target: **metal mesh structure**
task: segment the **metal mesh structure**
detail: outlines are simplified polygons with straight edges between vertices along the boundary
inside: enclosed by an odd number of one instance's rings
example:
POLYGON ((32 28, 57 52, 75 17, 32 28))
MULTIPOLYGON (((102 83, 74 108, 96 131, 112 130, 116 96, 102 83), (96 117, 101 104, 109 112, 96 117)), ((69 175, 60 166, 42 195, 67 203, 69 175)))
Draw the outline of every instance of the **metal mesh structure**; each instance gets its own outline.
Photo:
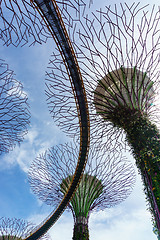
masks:
MULTIPOLYGON (((9 219, 11 218, 4 218, 4 217, 0 219, 0 240, 19 240, 24 238, 26 234, 28 235, 32 230, 34 226, 34 225, 24 220, 15 218, 9 219)), ((47 240, 47 239, 49 240, 50 238, 48 234, 47 234, 39 239, 47 240)))
POLYGON ((28 43, 31 45, 31 44, 46 42, 47 38, 51 37, 46 25, 43 20, 43 19, 40 15, 35 8, 34 4, 29 0, 18 0, 20 1, 14 0, 13 1, 7 0, 2 0, 0 3, 0 39, 3 41, 4 45, 10 46, 11 44, 15 46, 21 45, 22 46, 28 43))
MULTIPOLYGON (((48 29, 47 25, 44 20, 40 13, 37 11, 36 6, 33 1, 27 0, 0 0, 0 38, 6 46, 12 45, 16 46, 20 45, 22 46, 27 44, 32 45, 36 43, 40 43, 46 42, 48 38, 51 38, 51 35, 48 29)), ((57 2, 61 14, 65 23, 69 27, 73 27, 73 22, 79 19, 80 15, 84 14, 86 6, 88 5, 88 1, 86 4, 84 0, 73 0, 75 1, 67 0, 69 1, 63 0, 59 0, 57 2)), ((92 3, 92 0, 89 1, 89 7, 92 3)))
POLYGON ((56 1, 56 2, 59 8, 61 15, 66 26, 67 28, 68 26, 68 33, 70 30, 70 28, 73 28, 76 21, 80 21, 79 20, 85 13, 86 9, 90 8, 93 2, 93 0, 86 1, 86 0, 61 0, 56 1))
POLYGON ((55 122, 66 134, 71 136, 73 137, 76 135, 80 136, 79 135, 79 119, 77 110, 75 106, 75 100, 74 100, 71 86, 68 80, 68 73, 65 66, 62 58, 61 55, 57 49, 52 55, 52 57, 49 64, 46 79, 46 90, 45 90, 47 98, 47 102, 50 113, 55 122))
MULTIPOLYGON (((71 87, 68 80, 68 73, 66 69, 58 49, 55 50, 50 58, 48 69, 46 75, 46 87, 45 91, 47 99, 48 108, 52 117, 55 122, 60 128, 64 133, 72 138, 77 138, 78 142, 79 134, 79 117, 76 109, 71 87)), ((123 138, 122 132, 115 128, 111 122, 105 122, 105 132, 104 129, 104 123, 99 120, 97 125, 97 115, 92 113, 92 108, 93 108, 92 104, 89 104, 90 122, 90 133, 91 135, 90 140, 92 144, 99 142, 99 146, 106 145, 106 141, 108 141, 108 145, 111 151, 115 148, 115 145, 121 149, 125 147, 125 145, 121 143, 123 138)), ((85 81, 87 79, 84 78, 83 67, 82 69, 82 76, 85 81)), ((88 89, 88 94, 91 94, 88 89)), ((79 62, 78 53, 77 58, 79 62)))
MULTIPOLYGON (((77 218, 81 216, 88 220, 89 215, 92 210, 98 210, 112 207, 120 203, 128 197, 132 190, 135 180, 135 174, 131 163, 119 153, 112 153, 104 151, 97 151, 97 147, 93 148, 90 148, 87 164, 81 182, 74 196, 68 206, 68 208, 72 210, 75 222, 76 225, 77 221, 77 218)), ((78 149, 75 144, 69 144, 60 145, 49 150, 35 159, 31 165, 29 172, 29 180, 31 188, 38 198, 47 204, 56 207, 63 197, 63 195, 68 188, 69 182, 71 182, 73 173, 76 166, 76 160, 78 156, 78 149)))
POLYGON ((2 60, 0 60, 0 129, 1 127, 0 134, 0 153, 4 152, 8 152, 8 151, 13 149, 17 142, 18 144, 23 141, 24 136, 27 132, 27 128, 29 124, 30 115, 29 111, 29 107, 27 101, 28 99, 26 95, 23 91, 23 88, 21 83, 14 79, 14 75, 13 71, 9 69, 8 65, 2 60))
MULTIPOLYGON (((160 12, 153 7, 151 11, 148 12, 147 6, 141 7, 137 3, 130 6, 120 4, 112 8, 107 6, 105 10, 97 11, 93 16, 93 18, 85 18, 86 24, 78 31, 79 41, 79 45, 75 42, 75 46, 77 49, 82 74, 85 80, 88 97, 93 107, 92 112, 96 112, 95 105, 95 93, 98 83, 108 74, 113 73, 113 78, 120 75, 119 69, 123 68, 128 69, 132 69, 131 75, 134 76, 134 69, 137 70, 137 76, 139 76, 138 71, 141 72, 149 78, 144 86, 143 81, 136 88, 132 88, 128 94, 136 96, 130 99, 130 105, 134 106, 134 101, 138 101, 138 94, 143 94, 143 101, 150 83, 152 84, 154 93, 149 99, 150 103, 145 106, 145 111, 147 112, 147 116, 153 120, 158 122, 159 109, 156 105, 159 93, 159 61, 160 63, 159 54, 159 46, 160 42, 158 28, 160 23, 159 16, 160 12)), ((107 121, 96 114, 98 116, 96 121, 98 124, 103 121, 104 123, 102 127, 104 132, 107 130, 107 121)), ((120 91, 124 88, 129 92, 129 85, 121 80, 120 81, 120 91)), ((111 76, 104 80, 110 85, 111 76)), ((106 96, 106 101, 111 98, 111 92, 110 95, 106 96)), ((142 111, 140 104, 135 107, 142 111)), ((121 92, 119 92, 117 97, 122 98, 121 92)), ((112 84, 111 91, 116 92, 112 84)), ((139 77, 135 81, 137 85, 139 77)))
MULTIPOLYGON (((29 172, 29 180, 31 187, 33 191, 41 200, 47 204, 52 206, 56 206, 59 202, 63 196, 63 194, 60 189, 60 185, 63 179, 73 175, 76 165, 76 160, 78 156, 78 147, 74 144, 69 144, 61 145, 57 146, 50 149, 43 154, 36 158, 31 165, 29 172)), ((103 194, 95 201, 93 207, 97 208, 102 209, 114 206, 118 204, 124 200, 131 192, 135 178, 134 170, 131 163, 124 157, 119 152, 113 153, 102 151, 97 151, 97 148, 90 148, 90 151, 87 163, 84 174, 85 173, 92 176, 96 176, 97 179, 101 180, 102 185, 104 186, 103 190, 103 194)))

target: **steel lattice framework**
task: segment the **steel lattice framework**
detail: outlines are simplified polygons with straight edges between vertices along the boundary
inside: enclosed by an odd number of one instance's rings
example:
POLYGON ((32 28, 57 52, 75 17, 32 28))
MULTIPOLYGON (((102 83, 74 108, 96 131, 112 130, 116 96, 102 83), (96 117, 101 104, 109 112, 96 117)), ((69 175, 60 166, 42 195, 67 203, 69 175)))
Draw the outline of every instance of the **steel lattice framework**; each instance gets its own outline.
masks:
MULTIPOLYGON (((126 199, 132 191, 135 181, 135 173, 132 164, 118 152, 106 152, 106 150, 97 151, 97 147, 90 147, 90 150, 84 174, 77 190, 74 196, 68 206, 68 208, 73 212, 75 227, 80 224, 84 225, 88 228, 88 220, 90 213, 94 210, 101 210, 112 207, 120 203, 126 199)), ((29 180, 31 188, 38 198, 47 204, 56 207, 67 190, 72 180, 76 165, 76 160, 78 157, 78 147, 74 144, 69 143, 57 146, 50 149, 36 158, 31 165, 29 172, 29 180)), ((81 238, 72 238, 76 240, 81 238)))
POLYGON ((0 134, 0 154, 6 152, 8 152, 14 148, 17 142, 19 144, 23 141, 24 136, 27 132, 27 128, 29 124, 30 115, 29 111, 29 107, 27 101, 28 99, 26 95, 23 91, 23 87, 21 83, 16 80, 15 80, 13 71, 9 69, 8 64, 7 64, 2 60, 0 60, 0 129, 1 127, 0 134))
MULTIPOLYGON (((55 122, 61 129, 64 132, 69 136, 73 138, 77 138, 78 142, 79 130, 79 120, 77 112, 75 106, 71 87, 68 80, 68 72, 67 72, 60 54, 58 49, 55 49, 50 59, 46 76, 46 87, 45 91, 47 98, 47 102, 50 113, 52 117, 55 122)), ((106 127, 104 132, 104 123, 99 120, 97 125, 97 116, 92 113, 92 102, 91 100, 89 105, 90 119, 90 132, 91 136, 90 138, 91 144, 96 144, 94 143, 99 142, 99 146, 103 146, 106 147, 106 141, 108 142, 108 146, 111 151, 115 148, 115 144, 120 149, 124 149, 124 144, 120 143, 125 140, 123 140, 122 132, 115 128, 110 122, 106 123, 106 127)), ((79 58, 78 52, 75 47, 75 50, 79 64, 81 64, 81 57, 79 58)), ((86 77, 84 71, 83 73, 83 77, 85 81, 84 83, 86 84, 86 77)), ((84 66, 82 66, 82 72, 84 70, 84 66)), ((87 94, 91 94, 88 89, 87 94)), ((71 39, 76 37, 72 35, 71 39)))

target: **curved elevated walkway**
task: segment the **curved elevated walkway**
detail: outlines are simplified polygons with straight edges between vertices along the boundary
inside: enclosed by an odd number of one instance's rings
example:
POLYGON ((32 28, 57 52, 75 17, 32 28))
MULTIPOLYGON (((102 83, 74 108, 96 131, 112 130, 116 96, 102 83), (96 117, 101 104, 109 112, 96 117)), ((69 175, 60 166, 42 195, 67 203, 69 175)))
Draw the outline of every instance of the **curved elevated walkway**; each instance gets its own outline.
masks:
POLYGON ((79 67, 78 66, 77 60, 73 50, 72 46, 61 17, 55 0, 34 0, 35 6, 45 21, 55 41, 63 59, 65 65, 67 69, 73 91, 73 95, 75 99, 79 119, 80 129, 80 146, 79 157, 77 165, 73 179, 70 187, 61 202, 57 209, 48 216, 46 220, 37 227, 30 235, 25 238, 25 240, 34 240, 39 239, 42 235, 46 233, 51 226, 56 222, 63 212, 71 199, 78 185, 82 175, 87 160, 87 156, 89 147, 89 117, 87 101, 84 87, 79 67))

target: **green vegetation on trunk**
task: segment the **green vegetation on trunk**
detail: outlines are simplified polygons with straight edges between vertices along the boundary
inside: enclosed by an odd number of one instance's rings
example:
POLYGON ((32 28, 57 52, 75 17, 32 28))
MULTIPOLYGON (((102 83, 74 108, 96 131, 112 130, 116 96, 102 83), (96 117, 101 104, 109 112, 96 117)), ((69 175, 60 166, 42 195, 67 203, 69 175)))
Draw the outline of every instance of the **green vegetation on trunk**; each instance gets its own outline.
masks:
POLYGON ((126 133, 126 139, 130 146, 138 168, 143 180, 145 193, 146 193, 147 199, 150 205, 149 208, 156 221, 156 227, 160 230, 160 135, 156 125, 152 124, 149 120, 146 115, 143 115, 137 110, 126 108, 123 106, 118 106, 114 110, 110 116, 110 120, 117 126, 124 129, 126 133))
POLYGON ((89 240, 89 235, 88 224, 84 224, 80 223, 79 224, 75 224, 74 227, 73 236, 73 240, 89 240))

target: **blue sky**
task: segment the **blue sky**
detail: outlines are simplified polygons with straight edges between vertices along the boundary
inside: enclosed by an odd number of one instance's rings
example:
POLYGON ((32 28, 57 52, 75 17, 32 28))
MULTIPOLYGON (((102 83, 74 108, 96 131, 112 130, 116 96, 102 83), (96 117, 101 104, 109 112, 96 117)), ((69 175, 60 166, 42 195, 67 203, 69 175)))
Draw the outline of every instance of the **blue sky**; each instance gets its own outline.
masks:
MULTIPOLYGON (((8 47, 0 46, 0 56, 9 64, 9 68, 15 72, 16 76, 15 78, 23 83, 24 89, 28 96, 29 100, 31 116, 31 125, 23 143, 15 148, 12 152, 0 156, 0 216, 23 218, 38 223, 51 212, 52 208, 46 206, 37 199, 30 190, 27 177, 27 172, 31 162, 38 154, 43 152, 49 147, 67 141, 67 137, 55 125, 51 117, 47 108, 46 99, 44 91, 45 87, 44 80, 49 58, 55 46, 53 40, 49 40, 46 44, 32 46, 30 47, 26 46, 17 48, 13 47, 8 47)), ((146 209, 145 197, 142 190, 143 189, 139 175, 135 187, 132 194, 125 202, 114 208, 105 210, 106 211, 91 214, 89 223, 90 237, 91 240, 117 239, 122 240, 156 240, 156 235, 152 232, 151 215, 146 209)), ((67 240, 72 239, 73 220, 71 213, 65 212, 49 232, 53 240, 58 240, 63 239, 67 240)), ((104 6, 104 0, 98 1, 98 7, 104 6)), ((105 0, 105 5, 110 4, 110 1, 105 0)), ((142 1, 141 5, 145 5, 147 1, 142 1)), ((128 153, 128 158, 135 162, 128 153)), ((112 4, 120 2, 112 0, 112 4)), ((132 1, 126 1, 128 4, 132 1)))

